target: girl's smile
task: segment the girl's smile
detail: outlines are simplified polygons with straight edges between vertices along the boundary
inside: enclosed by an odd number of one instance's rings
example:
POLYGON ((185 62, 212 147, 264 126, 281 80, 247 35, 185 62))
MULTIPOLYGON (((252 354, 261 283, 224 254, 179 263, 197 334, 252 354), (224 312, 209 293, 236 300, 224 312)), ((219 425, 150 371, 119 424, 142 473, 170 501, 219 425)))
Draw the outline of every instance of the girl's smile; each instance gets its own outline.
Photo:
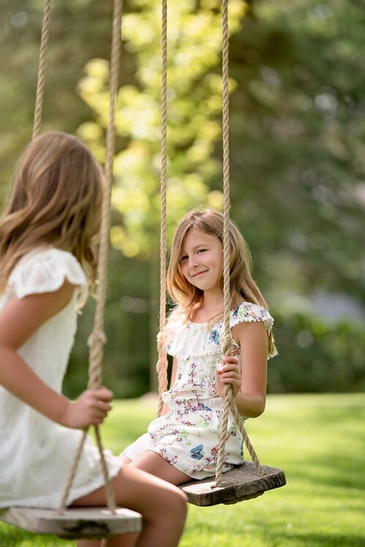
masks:
POLYGON ((186 236, 183 245, 181 255, 181 270, 183 274, 189 282, 198 288, 205 291, 220 288, 223 268, 223 245, 219 238, 213 236, 194 228, 189 231, 186 236))

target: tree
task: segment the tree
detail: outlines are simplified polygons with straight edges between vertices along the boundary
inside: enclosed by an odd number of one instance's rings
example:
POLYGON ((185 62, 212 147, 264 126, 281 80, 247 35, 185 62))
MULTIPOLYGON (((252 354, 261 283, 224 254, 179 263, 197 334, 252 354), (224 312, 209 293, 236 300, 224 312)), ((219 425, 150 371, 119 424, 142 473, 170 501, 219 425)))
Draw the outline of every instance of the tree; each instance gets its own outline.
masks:
MULTIPOLYGON (((168 205, 170 226, 189 208, 210 204, 221 208, 221 198, 218 192, 210 192, 209 183, 213 176, 220 172, 220 163, 213 158, 214 145, 220 139, 221 79, 219 75, 221 42, 221 18, 217 1, 195 3, 178 1, 169 6, 168 33, 168 146, 169 160, 168 205)), ((127 51, 133 54, 136 60, 135 83, 121 87, 118 99, 116 129, 121 139, 120 150, 115 159, 115 184, 113 190, 113 205, 121 215, 120 223, 116 223, 112 230, 112 244, 127 256, 151 257, 156 253, 160 212, 159 185, 161 139, 160 91, 161 87, 161 26, 160 3, 156 0, 141 0, 134 5, 134 11, 124 16, 122 33, 127 51)), ((87 123, 79 128, 80 135, 96 150, 100 145, 101 127, 105 127, 108 102, 108 71, 106 61, 94 60, 87 65, 87 76, 80 81, 80 94, 96 114, 96 123, 87 123)), ((233 0, 230 5, 231 31, 237 30, 244 13, 244 3, 240 0, 233 0)))
POLYGON ((365 82, 365 66, 361 53, 365 40, 363 31, 364 11, 359 2, 315 2, 311 0, 296 0, 292 2, 254 2, 238 33, 232 39, 232 74, 238 82, 238 90, 232 97, 232 173, 233 215, 240 220, 243 229, 254 248, 259 274, 267 280, 266 271, 270 272, 269 291, 278 307, 290 303, 287 286, 294 292, 306 295, 320 289, 333 294, 343 292, 364 301, 365 289, 361 252, 364 224, 365 135, 363 90, 365 82))
MULTIPOLYGON (((213 158, 214 147, 221 134, 220 123, 222 83, 219 74, 221 42, 221 19, 218 2, 201 2, 198 7, 193 3, 179 1, 169 7, 168 58, 169 100, 168 109, 168 223, 170 228, 188 209, 205 206, 222 207, 222 197, 220 191, 210 191, 209 181, 220 169, 220 163, 213 158)), ((111 244, 127 256, 147 260, 150 266, 150 301, 153 319, 158 317, 158 272, 160 209, 159 182, 161 139, 160 91, 161 87, 161 61, 160 40, 161 26, 160 3, 155 0, 136 1, 135 11, 124 16, 122 33, 126 49, 136 57, 135 84, 122 86, 118 98, 116 122, 116 130, 121 140, 121 148, 115 159, 115 180, 112 199, 113 206, 121 215, 115 218, 111 231, 111 244)), ((83 124, 79 129, 79 134, 95 150, 100 150, 103 157, 100 128, 106 127, 108 107, 108 69, 106 61, 94 60, 88 64, 86 77, 81 80, 79 87, 81 96, 96 113, 96 122, 83 124)), ((242 0, 232 0, 231 5, 231 31, 236 30, 245 11, 242 0)), ((155 378, 156 353, 151 351, 151 378, 155 378)), ((158 325, 156 320, 152 320, 152 341, 156 336, 158 325)))
MULTIPOLYGON (((75 91, 87 61, 95 56, 107 58, 110 54, 112 2, 100 2, 93 0, 53 0, 52 4, 49 42, 47 56, 46 77, 44 98, 42 131, 57 130, 74 133, 79 125, 92 116, 91 111, 75 91)), ((0 201, 7 192, 16 160, 31 137, 33 120, 43 8, 44 0, 3 0, 1 4, 0 17, 1 32, 0 37, 1 65, 0 94, 1 107, 0 112, 0 201)))
MULTIPOLYGON (((339 292, 356 299, 360 312, 364 299, 363 221, 364 215, 364 58, 363 9, 360 2, 299 0, 270 2, 266 0, 230 1, 231 26, 230 51, 231 98, 230 133, 231 165, 231 217, 238 222, 253 251, 255 277, 267 298, 276 321, 281 366, 270 366, 270 384, 278 390, 298 389, 305 361, 316 367, 319 389, 326 389, 325 377, 336 355, 339 360, 333 370, 350 367, 345 385, 359 385, 358 378, 364 366, 359 344, 348 359, 348 340, 355 340, 360 332, 349 324, 327 327, 311 305, 318 290, 334 301, 339 292), (335 353, 327 345, 337 339, 335 353)), ((105 362, 106 374, 118 395, 136 395, 148 389, 147 360, 156 344, 145 336, 149 329, 156 336, 157 308, 150 305, 151 295, 157 296, 159 226, 160 110, 160 10, 158 0, 136 0, 125 5, 121 79, 117 119, 118 137, 112 217, 112 243, 109 266, 109 291, 106 314, 107 343, 105 362)), ((206 205, 220 208, 222 204, 220 93, 220 4, 219 0, 187 1, 177 0, 169 5, 169 190, 168 199, 169 231, 186 209, 206 205)), ((112 2, 93 0, 54 0, 47 73, 43 128, 79 132, 103 162, 108 96, 107 60, 109 56, 112 2)), ((1 116, 0 139, 0 190, 4 193, 15 159, 31 134, 41 21, 42 0, 3 0, 0 18, 3 32, 0 36, 2 78, 0 82, 1 116)), ((73 360, 88 363, 85 342, 92 318, 92 304, 81 319, 81 341, 77 341, 73 360)), ((329 389, 340 389, 333 381, 329 389)))

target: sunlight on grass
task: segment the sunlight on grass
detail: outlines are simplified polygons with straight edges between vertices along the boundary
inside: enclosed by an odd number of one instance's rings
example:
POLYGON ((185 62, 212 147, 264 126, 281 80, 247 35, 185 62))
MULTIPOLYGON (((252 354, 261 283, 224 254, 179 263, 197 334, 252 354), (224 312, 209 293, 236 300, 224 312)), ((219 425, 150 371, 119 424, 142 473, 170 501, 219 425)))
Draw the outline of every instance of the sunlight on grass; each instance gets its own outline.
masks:
MULTIPOLYGON (((256 499, 234 505, 201 508, 190 506, 186 527, 180 547, 363 547, 365 543, 365 484, 363 459, 365 451, 365 394, 340 395, 301 395, 269 396, 265 414, 257 420, 247 420, 246 425, 250 439, 261 462, 284 470, 287 478, 287 486, 268 492, 256 499)), ((111 415, 102 431, 103 443, 117 454, 140 434, 144 432, 149 421, 156 416, 156 402, 152 397, 129 401, 116 401, 111 415)), ((0 547, 71 547, 74 543, 56 538, 36 536, 0 523, 0 547)))

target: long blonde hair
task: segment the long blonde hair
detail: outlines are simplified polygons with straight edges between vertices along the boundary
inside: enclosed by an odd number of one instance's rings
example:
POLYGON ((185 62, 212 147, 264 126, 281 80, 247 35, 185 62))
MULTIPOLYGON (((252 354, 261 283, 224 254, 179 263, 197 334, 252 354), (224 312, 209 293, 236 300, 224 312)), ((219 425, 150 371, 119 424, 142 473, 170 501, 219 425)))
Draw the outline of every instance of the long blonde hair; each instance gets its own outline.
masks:
MULTIPOLYGON (((196 229, 202 232, 217 237, 223 244, 224 217, 220 212, 213 210, 205 210, 203 211, 191 211, 182 218, 177 227, 172 242, 170 260, 167 275, 167 286, 170 296, 177 305, 176 311, 183 316, 184 320, 188 320, 195 306, 203 301, 204 292, 191 284, 182 273, 181 264, 181 255, 185 237, 190 230, 196 229)), ((249 247, 235 223, 229 219, 230 270, 230 286, 232 305, 235 295, 239 294, 245 301, 257 304, 268 310, 268 306, 261 292, 252 277, 252 260, 249 247)), ((274 341, 271 331, 269 337, 269 352, 274 351, 274 341)), ((220 283, 223 290, 223 273, 220 283)))
POLYGON ((82 265, 89 279, 90 287, 95 280, 97 267, 96 238, 100 228, 103 179, 102 170, 87 147, 74 136, 59 132, 48 132, 36 138, 29 144, 20 160, 15 176, 10 201, 0 221, 0 293, 4 290, 10 273, 19 259, 35 248, 49 245, 71 252, 82 265))

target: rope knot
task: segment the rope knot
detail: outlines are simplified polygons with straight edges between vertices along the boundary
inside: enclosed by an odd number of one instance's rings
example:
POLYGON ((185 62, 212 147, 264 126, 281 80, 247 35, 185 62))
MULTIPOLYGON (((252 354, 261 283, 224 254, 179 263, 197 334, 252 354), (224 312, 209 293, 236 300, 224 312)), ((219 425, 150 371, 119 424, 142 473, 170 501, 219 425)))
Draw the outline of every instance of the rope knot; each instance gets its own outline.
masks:
POLYGON ((88 338, 88 341, 87 341, 89 348, 93 348, 97 345, 102 345, 106 344, 107 339, 104 331, 100 329, 97 329, 92 332, 88 338))
POLYGON ((232 355, 233 351, 233 342, 232 337, 230 332, 222 334, 220 339, 222 350, 224 356, 232 355))

